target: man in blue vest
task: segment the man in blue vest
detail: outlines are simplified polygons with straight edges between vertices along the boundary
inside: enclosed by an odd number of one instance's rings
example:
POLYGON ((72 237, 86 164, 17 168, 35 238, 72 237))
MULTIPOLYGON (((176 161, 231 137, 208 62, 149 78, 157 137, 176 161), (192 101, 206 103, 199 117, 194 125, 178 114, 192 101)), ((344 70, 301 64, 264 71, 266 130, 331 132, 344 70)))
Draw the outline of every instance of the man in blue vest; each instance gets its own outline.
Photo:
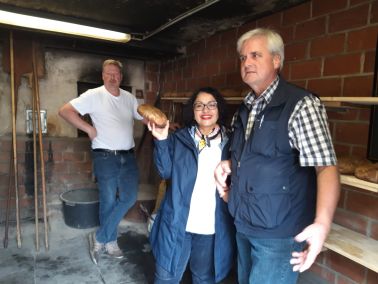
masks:
POLYGON ((272 30, 259 28, 250 31, 241 36, 236 44, 241 63, 241 78, 251 89, 234 116, 232 124, 233 134, 230 145, 230 160, 222 161, 217 168, 215 174, 218 184, 218 191, 227 201, 237 229, 238 261, 238 279, 240 284, 253 283, 265 284, 296 283, 299 273, 309 268, 321 250, 331 226, 333 216, 339 196, 340 186, 335 154, 328 127, 325 108, 318 98, 307 91, 285 81, 280 75, 284 60, 284 46, 281 36, 272 30), (227 175, 231 175, 231 184, 226 183, 227 175))

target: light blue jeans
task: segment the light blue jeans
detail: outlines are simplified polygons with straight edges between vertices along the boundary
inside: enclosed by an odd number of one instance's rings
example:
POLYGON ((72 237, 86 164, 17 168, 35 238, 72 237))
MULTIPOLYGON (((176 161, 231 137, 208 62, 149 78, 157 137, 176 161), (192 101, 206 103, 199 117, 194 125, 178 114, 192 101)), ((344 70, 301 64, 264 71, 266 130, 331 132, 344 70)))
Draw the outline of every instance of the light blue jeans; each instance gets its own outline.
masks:
POLYGON ((306 243, 296 243, 293 238, 273 239, 262 239, 249 237, 237 231, 236 237, 238 252, 238 278, 239 284, 291 284, 296 284, 299 273, 292 271, 292 265, 290 264, 291 254, 294 251, 301 251, 306 243))
POLYGON ((175 273, 170 273, 157 264, 156 265, 155 277, 154 284, 178 284, 180 281, 185 271, 187 264, 189 263, 192 276, 192 284, 215 284, 214 251, 214 235, 207 235, 195 234, 186 232, 185 235, 180 258, 175 273))
POLYGON ((117 240, 117 230, 119 223, 131 207, 135 204, 137 197, 139 177, 139 173, 136 160, 134 153, 115 154, 106 152, 92 152, 94 171, 98 184, 99 192, 99 214, 100 226, 96 233, 97 242, 106 243, 117 240))

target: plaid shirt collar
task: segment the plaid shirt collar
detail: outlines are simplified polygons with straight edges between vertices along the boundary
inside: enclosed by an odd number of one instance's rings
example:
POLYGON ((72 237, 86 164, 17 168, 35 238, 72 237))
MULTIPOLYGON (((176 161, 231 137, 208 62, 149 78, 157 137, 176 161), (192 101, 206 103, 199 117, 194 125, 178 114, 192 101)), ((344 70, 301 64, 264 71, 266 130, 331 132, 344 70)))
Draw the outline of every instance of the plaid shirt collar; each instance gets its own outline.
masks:
POLYGON ((265 105, 267 105, 271 100, 275 90, 276 90, 279 82, 279 76, 276 76, 276 77, 272 82, 265 90, 261 95, 257 97, 253 90, 247 94, 247 95, 244 99, 244 103, 247 107, 250 111, 251 109, 253 104, 260 102, 261 100, 265 100, 265 105))

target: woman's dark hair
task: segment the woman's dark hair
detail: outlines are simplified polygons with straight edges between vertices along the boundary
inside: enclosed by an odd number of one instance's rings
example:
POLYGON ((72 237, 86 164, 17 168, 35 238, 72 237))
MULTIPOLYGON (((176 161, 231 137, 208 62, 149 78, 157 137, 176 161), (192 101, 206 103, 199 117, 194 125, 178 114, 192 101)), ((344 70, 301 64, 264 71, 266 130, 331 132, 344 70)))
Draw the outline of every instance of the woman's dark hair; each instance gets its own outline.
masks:
POLYGON ((183 111, 183 123, 187 126, 191 126, 196 124, 196 121, 194 119, 193 105, 195 101, 200 93, 207 93, 213 96, 215 100, 217 103, 218 113, 219 117, 217 123, 222 126, 225 126, 226 123, 227 113, 226 103, 224 98, 220 92, 216 89, 211 87, 204 87, 195 91, 192 95, 188 101, 184 106, 183 111))

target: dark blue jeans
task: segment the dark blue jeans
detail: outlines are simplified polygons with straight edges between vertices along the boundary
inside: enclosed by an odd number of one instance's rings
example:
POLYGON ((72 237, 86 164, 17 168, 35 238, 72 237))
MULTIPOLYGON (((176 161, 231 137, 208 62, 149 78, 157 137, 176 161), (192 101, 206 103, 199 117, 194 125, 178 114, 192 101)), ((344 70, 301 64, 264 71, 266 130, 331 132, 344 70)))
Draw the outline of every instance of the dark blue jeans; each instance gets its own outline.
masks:
POLYGON ((154 284, 178 284, 180 281, 185 271, 188 262, 190 261, 190 268, 192 276, 192 284, 211 284, 215 283, 214 260, 214 235, 204 235, 188 233, 185 233, 185 236, 181 254, 177 268, 175 273, 170 273, 157 264, 156 263, 155 279, 154 284))
POLYGON ((94 173, 97 180, 99 191, 99 212, 100 226, 95 235, 98 242, 105 243, 117 240, 117 230, 119 223, 127 212, 136 202, 138 189, 139 175, 136 159, 133 153, 129 153, 117 154, 105 152, 92 152, 92 156, 94 168, 94 173))
POLYGON ((238 280, 240 284, 256 283, 261 284, 293 284, 297 282, 298 272, 292 272, 292 265, 290 264, 291 254, 294 251, 301 251, 303 248, 305 243, 296 243, 293 238, 275 239, 261 239, 249 237, 241 233, 237 232, 236 236, 238 251, 238 280))

